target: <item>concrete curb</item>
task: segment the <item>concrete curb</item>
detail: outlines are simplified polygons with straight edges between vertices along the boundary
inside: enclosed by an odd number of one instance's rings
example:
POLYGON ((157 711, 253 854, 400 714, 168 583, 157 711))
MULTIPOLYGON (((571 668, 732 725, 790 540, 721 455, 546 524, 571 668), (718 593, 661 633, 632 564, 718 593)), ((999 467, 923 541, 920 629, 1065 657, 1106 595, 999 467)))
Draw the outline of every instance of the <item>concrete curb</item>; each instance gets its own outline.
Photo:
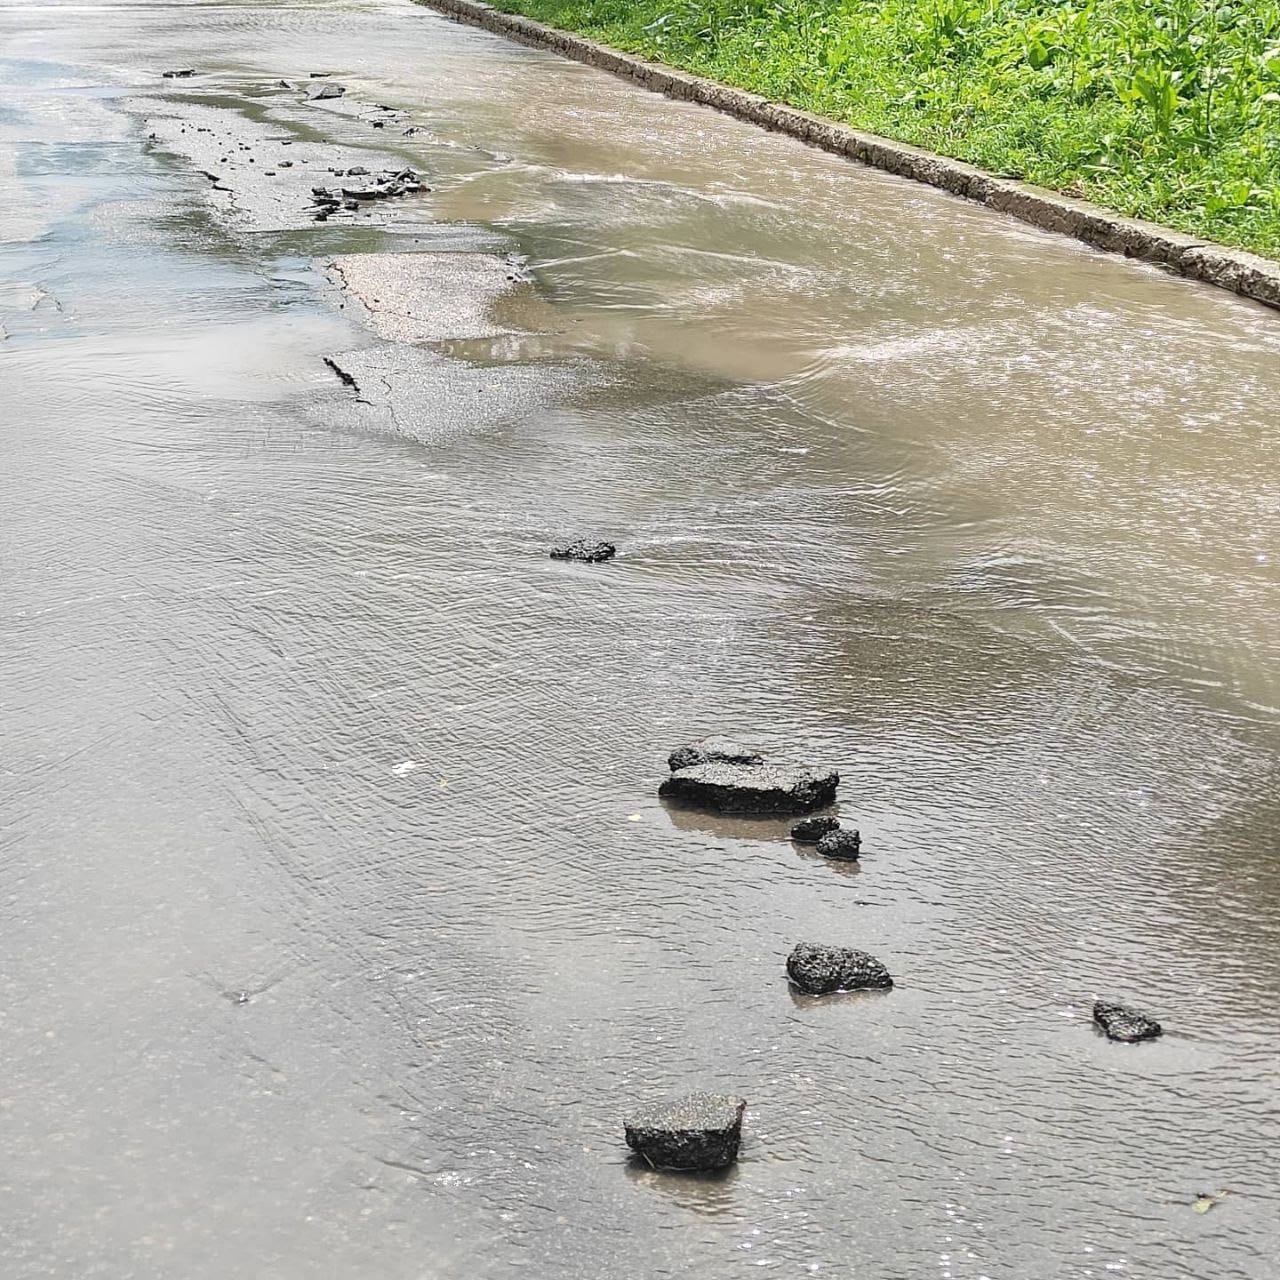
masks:
POLYGON ((998 178, 982 170, 917 148, 860 131, 738 89, 635 57, 592 41, 474 0, 416 0, 446 15, 530 45, 546 48, 671 97, 696 102, 828 151, 975 201, 1037 227, 1073 237, 1099 249, 1166 266, 1181 274, 1280 309, 1280 262, 1202 240, 1150 223, 1121 217, 1091 203, 1070 198, 1018 181, 998 178))

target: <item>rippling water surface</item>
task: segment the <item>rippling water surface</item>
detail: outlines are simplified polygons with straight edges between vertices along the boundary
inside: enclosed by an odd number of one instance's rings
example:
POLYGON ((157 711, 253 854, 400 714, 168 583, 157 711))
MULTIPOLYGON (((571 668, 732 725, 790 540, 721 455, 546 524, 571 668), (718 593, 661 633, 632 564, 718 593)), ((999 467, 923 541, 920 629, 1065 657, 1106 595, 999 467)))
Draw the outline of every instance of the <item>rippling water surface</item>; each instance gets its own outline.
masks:
POLYGON ((984 211, 396 3, 7 5, 0 12, 0 1017, 5 1045, 2 1264, 5 1277, 382 1278, 836 1275, 964 1280, 1272 1280, 1280 1251, 1280 858, 1276 405, 1280 397, 1280 318, 1249 303, 1048 237, 984 211), (789 844, 783 822, 724 822, 666 810, 654 798, 668 748, 707 730, 841 768, 841 812, 864 832, 861 866, 828 865, 789 844), (751 1101, 742 1163, 725 1179, 663 1177, 627 1166, 618 1119, 633 1098, 692 1086, 741 1091, 751 1101), (367 252, 469 255, 445 264, 431 342, 386 342, 338 286, 330 259, 367 252), (299 175, 357 157, 421 167, 434 191, 357 227, 311 224, 277 171, 286 138, 299 175), (800 938, 860 946, 884 958, 898 983, 888 996, 803 1002, 787 993, 781 960, 800 938), (1160 1042, 1108 1044, 1088 1022, 1095 996, 1130 998, 1166 1022, 1160 1042), (619 560, 589 569, 546 559, 555 537, 613 536, 619 560), (350 86, 341 104, 306 104, 294 88, 320 69, 350 86), (375 103, 396 106, 421 132, 371 128, 375 103), (326 355, 359 372, 358 396, 322 363, 326 355))

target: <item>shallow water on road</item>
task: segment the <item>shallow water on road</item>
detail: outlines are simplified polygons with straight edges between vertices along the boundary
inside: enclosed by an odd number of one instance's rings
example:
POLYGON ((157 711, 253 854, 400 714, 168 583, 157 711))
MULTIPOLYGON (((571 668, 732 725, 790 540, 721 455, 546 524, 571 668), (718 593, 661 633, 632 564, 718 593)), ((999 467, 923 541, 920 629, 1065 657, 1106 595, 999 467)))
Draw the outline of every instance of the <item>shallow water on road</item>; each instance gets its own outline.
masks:
POLYGON ((863 1275, 946 1280, 1271 1280, 1279 1254, 1280 684, 1274 407, 1280 394, 1280 319, 1250 303, 1043 235, 979 209, 399 4, 302 4, 3 5, 0 23, 0 1026, 10 1050, 0 1109, 7 1150, 0 1252, 5 1277, 330 1277, 863 1275), (669 748, 715 730, 842 770, 840 813, 863 830, 862 864, 830 865, 786 841, 786 822, 709 819, 655 799, 669 748), (664 1177, 628 1166, 619 1121, 632 1100, 698 1087, 750 1099, 741 1164, 723 1179, 664 1177), (798 939, 864 947, 895 974, 892 993, 811 1002, 788 994, 782 960, 798 939), (351 164, 419 167, 432 192, 318 225, 305 213, 310 185, 351 164), (1105 1042, 1088 1021, 1095 997, 1128 998, 1164 1021, 1165 1038, 1139 1047, 1105 1042), (616 539, 619 559, 589 568, 546 559, 552 541, 578 535, 616 539), (333 71, 347 97, 307 103, 310 71, 333 71))

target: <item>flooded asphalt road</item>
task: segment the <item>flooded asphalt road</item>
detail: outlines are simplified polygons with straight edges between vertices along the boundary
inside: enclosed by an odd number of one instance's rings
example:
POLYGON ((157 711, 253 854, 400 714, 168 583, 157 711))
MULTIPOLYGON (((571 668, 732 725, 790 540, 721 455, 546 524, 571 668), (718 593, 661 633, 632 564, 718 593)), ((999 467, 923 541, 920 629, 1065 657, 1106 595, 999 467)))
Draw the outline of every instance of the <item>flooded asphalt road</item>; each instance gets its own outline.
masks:
POLYGON ((28 1277, 377 1278, 830 1275, 942 1280, 1270 1280, 1279 1253, 1280 665, 1275 407, 1280 397, 1280 317, 1234 298, 1048 237, 997 216, 393 2, 5 6, 0 12, 0 987, 3 1275, 28 1277), (665 809, 654 798, 668 748, 710 730, 841 768, 841 812, 864 832, 862 866, 828 865, 787 843, 785 823, 726 823, 665 809), (751 1101, 741 1165, 723 1180, 661 1176, 628 1166, 619 1121, 632 1099, 693 1086, 739 1091, 751 1101), (807 1001, 788 994, 781 961, 798 939, 860 946, 884 959, 898 983, 886 996, 807 1001), (315 224, 308 190, 349 167, 416 167, 433 189, 315 224), (1130 999, 1165 1022, 1160 1042, 1112 1045, 1088 1021, 1097 996, 1130 999), (545 558, 553 539, 612 536, 618 560, 585 568, 545 558), (346 97, 308 102, 310 71, 333 71, 346 97))

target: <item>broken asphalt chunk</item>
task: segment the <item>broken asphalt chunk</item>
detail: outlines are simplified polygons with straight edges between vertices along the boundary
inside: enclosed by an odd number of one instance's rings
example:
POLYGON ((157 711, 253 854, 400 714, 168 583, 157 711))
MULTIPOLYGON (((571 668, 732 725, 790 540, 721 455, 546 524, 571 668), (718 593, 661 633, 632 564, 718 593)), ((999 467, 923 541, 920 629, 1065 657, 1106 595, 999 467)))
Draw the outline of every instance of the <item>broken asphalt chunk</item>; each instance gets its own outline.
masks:
POLYGON ((626 1118, 624 1125, 627 1145, 654 1168, 683 1171, 704 1171, 724 1168, 736 1160, 740 1148, 742 1119, 746 1108, 746 1100, 738 1096, 695 1093, 683 1097, 668 1099, 638 1109, 626 1118))
POLYGON ((659 796, 699 807, 725 813, 771 814, 802 813, 828 806, 833 803, 839 780, 839 772, 815 767, 765 764, 734 764, 713 762, 675 770, 660 786, 659 796))
POLYGON ((826 836, 841 829, 840 820, 833 817, 823 816, 806 818, 793 825, 790 831, 790 838, 797 843, 808 844, 816 844, 826 836))
POLYGON ((675 749, 668 756, 668 768, 673 771, 697 765, 715 762, 737 764, 761 764, 765 761, 761 752, 734 739, 718 735, 712 735, 675 749))
POLYGON ((1093 1020, 1105 1033, 1109 1039, 1127 1043, 1134 1043, 1159 1037, 1164 1033, 1160 1023, 1140 1011, 1114 1002, 1096 1001, 1093 1007, 1093 1020))
POLYGON ((798 943, 787 958, 786 969, 792 985, 803 994, 818 996, 839 992, 869 989, 887 989, 893 986, 892 978, 883 963, 866 952, 850 948, 798 943))
POLYGON ((825 834, 818 839, 815 851, 821 856, 832 860, 857 861, 860 856, 861 839, 859 831, 840 828, 825 834))
POLYGON ((549 554, 552 559, 573 560, 588 563, 599 563, 613 558, 616 553, 616 545, 605 541, 589 541, 585 539, 578 539, 571 542, 554 547, 549 554))

